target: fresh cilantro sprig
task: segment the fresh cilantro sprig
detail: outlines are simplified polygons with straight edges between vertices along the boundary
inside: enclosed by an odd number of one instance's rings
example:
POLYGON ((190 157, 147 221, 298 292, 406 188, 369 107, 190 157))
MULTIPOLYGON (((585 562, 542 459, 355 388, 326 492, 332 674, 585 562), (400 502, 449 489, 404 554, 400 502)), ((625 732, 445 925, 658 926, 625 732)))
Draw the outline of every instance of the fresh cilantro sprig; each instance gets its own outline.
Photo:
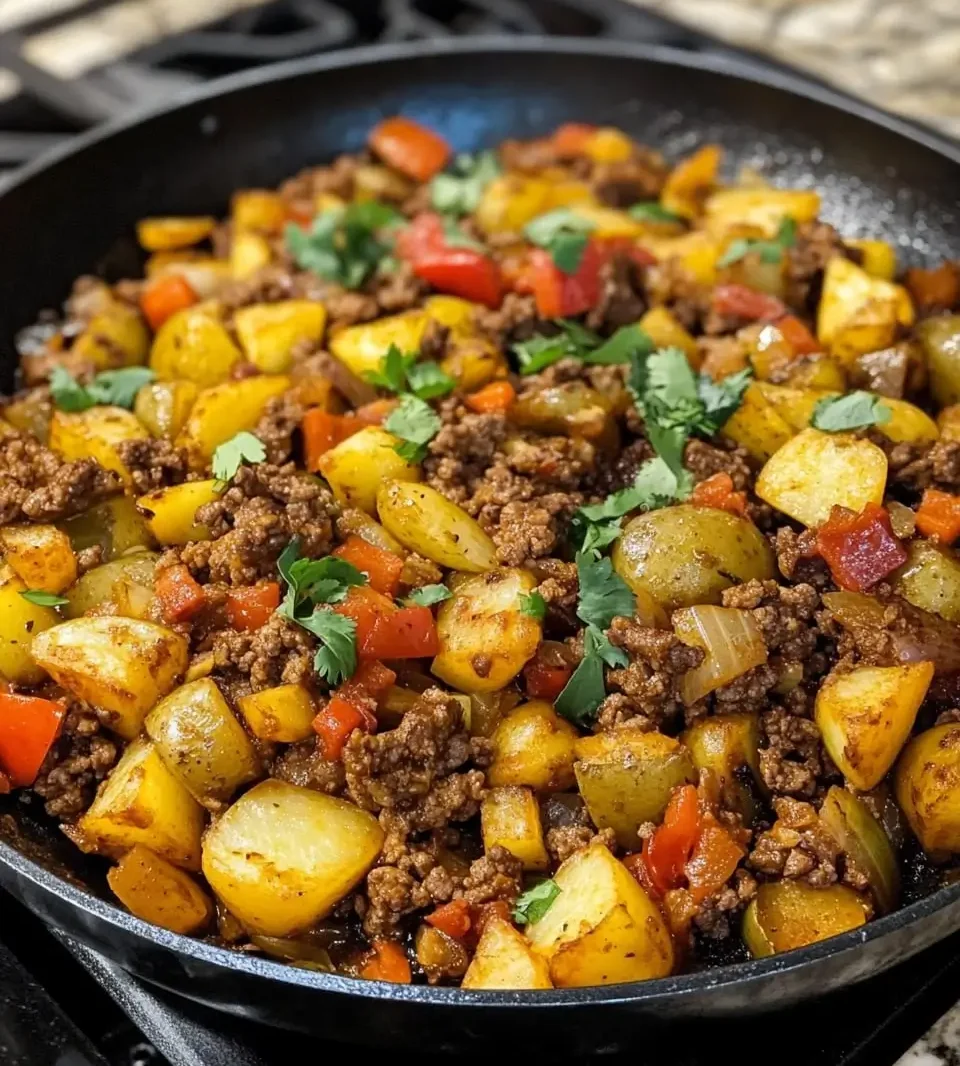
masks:
POLYGON ((519 926, 537 922, 543 918, 561 892, 560 888, 553 879, 544 879, 517 897, 512 914, 513 919, 519 926))
POLYGON ((359 289, 393 248, 387 231, 403 218, 395 208, 377 201, 367 201, 327 210, 316 217, 309 232, 292 223, 285 229, 285 242, 288 251, 301 268, 350 289, 359 289))
POLYGON ((527 595, 522 595, 520 598, 519 608, 521 612, 537 621, 543 621, 546 615, 547 605, 545 600, 541 594, 535 591, 527 595))
POLYGON ((774 264, 781 262, 785 251, 796 243, 797 224, 793 218, 785 217, 781 222, 775 237, 771 239, 738 238, 731 242, 727 249, 717 262, 718 267, 726 267, 742 259, 751 252, 756 252, 763 263, 774 264))
POLYGON ((512 346, 517 357, 520 374, 525 376, 536 373, 565 358, 575 358, 590 365, 608 365, 629 363, 634 356, 654 351, 654 345, 648 334, 637 325, 631 325, 620 329, 605 341, 596 333, 571 320, 559 319, 553 321, 559 331, 553 336, 537 336, 512 346))
POLYGON ((405 392, 407 371, 415 362, 418 356, 417 352, 403 353, 396 344, 391 344, 382 360, 378 369, 367 372, 365 376, 369 383, 396 393, 405 392))
POLYGON ((571 208, 561 207, 536 217, 524 227, 524 235, 534 244, 547 250, 550 254, 555 265, 565 274, 572 275, 578 271, 591 233, 595 228, 594 222, 579 215, 571 208))
POLYGON ((30 603, 40 606, 55 607, 69 604, 69 600, 57 594, 42 590, 36 589, 28 589, 20 591, 20 595, 30 603))
POLYGON ((132 409, 138 390, 155 379, 154 371, 146 367, 129 367, 98 373, 89 385, 81 385, 64 367, 56 366, 51 372, 49 384, 52 399, 58 408, 69 413, 81 412, 97 405, 111 405, 132 409))
POLYGON ((475 155, 464 153, 458 155, 449 170, 434 177, 431 183, 431 201, 434 208, 443 215, 464 216, 472 214, 477 208, 488 185, 501 174, 501 168, 494 153, 487 151, 475 155))
POLYGON ((451 591, 443 584, 431 584, 413 590, 407 598, 406 602, 411 605, 428 607, 450 599, 452 595, 451 591))
POLYGON ((829 432, 840 432, 864 428, 889 422, 892 417, 892 409, 875 394, 858 390, 842 396, 824 398, 818 402, 814 409, 811 419, 811 425, 815 428, 829 432))
POLYGON ((443 422, 427 402, 412 394, 404 394, 399 404, 390 414, 384 422, 384 428, 400 439, 393 449, 408 463, 419 463, 427 455, 427 445, 439 431, 443 422))
POLYGON ((228 440, 216 447, 212 459, 212 473, 221 488, 235 476, 241 465, 245 462, 252 464, 264 461, 266 457, 265 447, 258 437, 247 431, 240 431, 228 440))
POLYGON ((398 394, 409 392, 423 400, 431 399, 446 395, 456 387, 456 380, 433 361, 417 362, 417 353, 402 353, 396 345, 391 344, 378 370, 369 372, 366 376, 367 382, 398 394))
POLYGON ((644 201, 633 205, 627 210, 630 217, 637 221, 646 222, 681 223, 685 221, 679 216, 667 210, 658 201, 644 201))
POLYGON ((614 618, 619 616, 632 617, 635 610, 634 594, 620 576, 614 572, 610 559, 600 557, 597 552, 580 552, 576 558, 579 588, 577 615, 583 622, 604 631, 610 626, 614 618))

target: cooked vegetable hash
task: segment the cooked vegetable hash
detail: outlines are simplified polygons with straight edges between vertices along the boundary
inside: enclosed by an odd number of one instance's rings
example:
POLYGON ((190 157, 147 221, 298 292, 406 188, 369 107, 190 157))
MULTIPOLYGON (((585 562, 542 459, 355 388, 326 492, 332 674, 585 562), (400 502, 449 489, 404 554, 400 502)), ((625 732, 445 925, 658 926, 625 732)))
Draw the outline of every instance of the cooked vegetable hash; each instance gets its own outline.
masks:
POLYGON ((112 284, 81 277, 60 314, 49 313, 19 337, 21 389, 4 404, 0 426, 0 788, 43 805, 78 848, 103 857, 111 891, 131 913, 167 929, 312 968, 377 980, 536 990, 648 979, 726 959, 782 952, 853 929, 899 906, 905 875, 943 882, 960 847, 960 384, 960 267, 900 269, 890 243, 844 237, 822 219, 816 191, 774 187, 753 172, 725 183, 721 148, 708 144, 674 166, 617 129, 566 124, 550 136, 467 157, 412 120, 394 117, 372 131, 367 152, 304 171, 278 189, 238 191, 225 222, 202 216, 141 220, 146 277, 112 284))

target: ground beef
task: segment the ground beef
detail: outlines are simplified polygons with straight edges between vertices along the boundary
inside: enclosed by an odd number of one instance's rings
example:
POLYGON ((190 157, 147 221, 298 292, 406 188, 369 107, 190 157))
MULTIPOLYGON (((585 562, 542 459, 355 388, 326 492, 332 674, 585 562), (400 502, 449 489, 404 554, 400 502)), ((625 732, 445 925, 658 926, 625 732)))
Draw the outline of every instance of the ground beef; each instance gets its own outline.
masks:
POLYGON ((633 159, 622 162, 597 165, 594 170, 592 180, 598 198, 609 206, 620 209, 626 209, 641 201, 658 199, 669 170, 660 153, 641 147, 633 159))
POLYGON ((523 565, 527 562, 548 556, 556 547, 559 537, 556 515, 565 509, 567 500, 564 496, 540 497, 536 502, 512 502, 503 507, 497 527, 493 532, 493 539, 496 546, 498 559, 503 565, 515 567, 523 565))
POLYGON ((739 913, 756 895, 757 885, 756 879, 745 869, 737 869, 729 883, 712 896, 700 903, 692 921, 698 933, 709 939, 726 939, 734 931, 733 920, 739 913))
POLYGON ((540 320, 534 297, 513 293, 507 293, 498 309, 481 308, 477 313, 477 324, 482 331, 490 334, 500 341, 505 348, 510 341, 524 339, 532 334, 540 320))
POLYGON ((635 323, 642 316, 646 309, 643 278, 639 267, 628 256, 614 256, 600 270, 600 297, 597 305, 589 314, 586 320, 588 327, 607 332, 635 323))
POLYGON ((832 586, 832 578, 827 564, 816 552, 816 531, 807 529, 799 533, 788 526, 781 526, 776 531, 774 539, 774 547, 780 572, 789 580, 810 585, 821 592, 832 586))
POLYGON ((891 486, 906 488, 917 495, 929 487, 952 493, 960 493, 960 441, 942 440, 918 445, 907 443, 893 444, 879 433, 871 436, 876 442, 881 437, 888 456, 891 486))
POLYGON ((522 863, 501 845, 495 845, 487 851, 485 855, 473 862, 460 890, 457 895, 476 905, 492 902, 496 900, 505 900, 512 903, 520 894, 521 888, 522 863))
POLYGON ((824 774, 826 762, 818 728, 809 716, 809 706, 804 706, 792 692, 791 707, 777 705, 760 715, 761 747, 759 755, 761 775, 767 788, 773 793, 809 799, 816 794, 820 778, 824 774))
POLYGON ((295 347, 294 354, 297 359, 297 370, 305 378, 316 377, 328 380, 336 391, 353 407, 359 407, 374 401, 377 397, 376 389, 353 373, 341 362, 328 352, 316 349, 311 345, 307 345, 298 352, 295 347))
POLYGON ((306 213, 314 212, 316 198, 321 194, 330 194, 348 201, 353 197, 356 172, 362 161, 362 157, 358 155, 342 155, 329 165, 304 169, 281 185, 279 191, 281 196, 290 202, 292 206, 301 206, 306 213))
POLYGON ((406 262, 400 262, 397 267, 385 275, 378 275, 373 279, 372 294, 378 305, 380 314, 392 314, 404 311, 414 307, 427 295, 429 287, 413 273, 411 265, 406 262))
POLYGON ((187 471, 187 455, 184 449, 174 446, 169 440, 148 438, 122 441, 117 447, 120 458, 130 474, 134 492, 139 496, 154 490, 178 484, 186 479, 187 471))
POLYGON ((404 560, 398 591, 398 595, 402 597, 407 596, 412 590, 429 585, 441 583, 443 579, 443 572, 439 566, 417 554, 412 552, 404 560))
POLYGON ((579 589, 577 569, 574 563, 555 558, 528 560, 528 566, 538 581, 538 592, 547 604, 546 627, 549 632, 571 632, 577 629, 579 625, 576 614, 579 589))
POLYGON ((322 754, 318 737, 312 737, 306 740, 291 744, 272 762, 270 769, 270 775, 299 786, 334 795, 342 791, 345 781, 344 769, 341 762, 325 759, 322 754))
POLYGON ((295 458, 296 440, 305 409, 297 399, 296 390, 292 390, 270 400, 264 410, 253 432, 261 441, 265 448, 267 462, 276 465, 281 465, 295 458))
POLYGON ((94 712, 84 704, 73 703, 65 717, 61 733, 46 755, 33 787, 34 791, 44 799, 46 812, 52 817, 69 822, 79 817, 91 804, 98 784, 114 766, 119 754, 118 744, 102 731, 101 723, 94 712))
POLYGON ((273 614, 262 627, 248 632, 225 629, 213 634, 212 647, 216 669, 234 671, 248 679, 253 691, 281 684, 304 683, 314 678, 313 659, 316 646, 314 638, 303 628, 278 614, 273 614))
POLYGON ((816 617, 820 606, 820 595, 811 585, 782 586, 771 580, 763 581, 753 580, 723 591, 722 600, 724 607, 750 610, 770 652, 779 654, 784 661, 804 663, 809 674, 823 673, 826 668, 826 661, 814 657, 820 635, 816 617))
POLYGON ((102 544, 97 544, 86 548, 82 549, 76 553, 76 560, 78 576, 81 576, 90 570, 102 564, 104 553, 104 548, 102 544))
POLYGON ((559 865, 576 852, 594 843, 600 843, 614 851, 616 847, 616 836, 612 829, 603 829, 598 832, 591 826, 570 825, 551 828, 547 830, 545 837, 545 845, 552 860, 559 865))
POLYGON ((728 442, 709 443, 699 439, 692 439, 687 443, 684 454, 684 465, 692 474, 695 482, 700 482, 719 473, 724 473, 730 476, 737 492, 752 488, 753 477, 747 453, 743 448, 728 442))
POLYGON ((819 299, 824 269, 828 261, 836 255, 847 256, 847 251, 840 236, 834 227, 827 223, 817 220, 799 224, 795 242, 787 251, 786 276, 786 301, 793 307, 810 313, 814 310, 819 299))
POLYGON ((686 329, 695 331, 710 308, 710 291, 693 277, 678 258, 674 257, 647 268, 645 279, 646 294, 651 306, 663 305, 668 308, 686 329))

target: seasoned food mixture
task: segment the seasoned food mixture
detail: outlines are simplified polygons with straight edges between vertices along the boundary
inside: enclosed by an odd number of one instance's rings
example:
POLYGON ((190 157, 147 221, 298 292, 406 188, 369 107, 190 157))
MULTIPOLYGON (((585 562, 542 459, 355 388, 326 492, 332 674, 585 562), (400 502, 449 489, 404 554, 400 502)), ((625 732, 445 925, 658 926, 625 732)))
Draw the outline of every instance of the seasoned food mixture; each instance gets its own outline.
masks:
POLYGON ((617 129, 568 124, 548 136, 467 157, 409 118, 388 119, 371 132, 368 151, 307 170, 275 190, 238 191, 228 217, 148 218, 138 225, 146 276, 113 284, 81 277, 65 304, 19 336, 21 389, 3 404, 0 426, 0 787, 45 808, 79 849, 103 857, 111 892, 133 914, 168 929, 308 967, 377 980, 536 990, 648 979, 730 958, 780 953, 860 926, 900 906, 904 887, 946 881, 960 844, 960 424, 960 266, 901 269, 890 243, 844 237, 822 219, 816 191, 775 187, 753 172, 725 178, 721 147, 708 144, 674 165, 617 129))

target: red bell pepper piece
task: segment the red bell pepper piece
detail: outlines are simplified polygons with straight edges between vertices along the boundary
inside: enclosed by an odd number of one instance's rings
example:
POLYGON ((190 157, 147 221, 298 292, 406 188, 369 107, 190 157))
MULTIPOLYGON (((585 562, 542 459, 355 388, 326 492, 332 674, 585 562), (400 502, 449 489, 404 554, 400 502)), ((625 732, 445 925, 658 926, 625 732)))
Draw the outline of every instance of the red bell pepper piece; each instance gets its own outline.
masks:
POLYGON ((713 309, 721 314, 738 316, 745 319, 772 322, 779 320, 788 314, 787 306, 777 298, 738 284, 723 284, 715 287, 712 292, 711 300, 713 309))
POLYGON ((461 940, 469 933, 472 925, 470 904, 464 899, 456 899, 439 906, 430 914, 425 917, 425 921, 441 932, 454 939, 461 940))
POLYGON ((346 416, 336 415, 317 407, 307 411, 303 418, 301 425, 304 437, 306 470, 314 473, 318 472, 321 458, 328 451, 356 432, 363 428, 363 424, 346 416))
POLYGON ((446 250, 447 246, 442 217, 434 212, 422 212, 414 217, 409 224, 397 232, 394 243, 394 251, 399 258, 412 263, 420 259, 431 257, 446 250))
POLYGON ((158 278, 147 285, 143 291, 140 300, 141 310, 153 330, 157 331, 172 314, 198 303, 199 297, 186 279, 179 275, 173 274, 158 278))
POLYGON ((372 944, 372 955, 361 969, 361 977, 370 980, 377 980, 401 984, 410 984, 412 980, 411 968, 404 950, 397 942, 388 940, 375 940, 372 944))
POLYGON ((695 902, 700 903, 720 889, 734 873, 745 852, 726 829, 716 821, 712 814, 707 813, 702 816, 700 831, 692 854, 684 866, 684 871, 691 894, 695 902))
POLYGON ((178 564, 162 571, 156 581, 156 592, 162 614, 165 620, 172 623, 188 621, 206 606, 206 597, 203 588, 196 582, 186 565, 178 564))
POLYGON ((362 650, 381 615, 389 615, 400 610, 392 600, 368 586, 356 586, 350 588, 345 600, 333 608, 335 612, 352 619, 356 626, 356 637, 358 650, 362 650))
POLYGON ((382 120, 371 132, 368 139, 369 146, 385 162, 394 169, 420 182, 426 182, 444 169, 452 153, 451 147, 439 134, 402 115, 382 120))
POLYGON ((638 266, 643 267, 651 266, 657 262, 656 257, 649 251, 630 237, 609 237, 605 238, 595 238, 604 262, 608 262, 614 258, 625 258, 629 259, 638 266))
POLYGON ((335 694, 327 704, 316 716, 313 721, 313 727, 320 739, 321 753, 324 759, 331 761, 339 759, 346 741, 353 730, 362 727, 365 723, 365 718, 361 710, 353 704, 335 694))
POLYGON ((592 125, 579 123, 566 123, 557 128, 550 139, 550 143, 557 155, 562 158, 574 157, 583 153, 591 137, 596 133, 597 127, 592 125))
POLYGON ((383 398, 363 405, 344 417, 351 434, 363 428, 373 426, 380 426, 394 409, 398 406, 398 400, 391 398, 383 398))
POLYGON ((834 507, 828 520, 817 531, 816 543, 817 551, 827 562, 836 583, 840 588, 855 592, 864 592, 903 564, 907 558, 907 552, 893 533, 889 516, 884 508, 875 504, 868 504, 859 515, 842 507, 834 507))
POLYGON ((411 606, 397 610, 390 614, 380 614, 371 631, 362 642, 358 639, 358 651, 361 659, 400 659, 432 657, 439 653, 439 644, 435 621, 429 607, 411 606))
POLYGON ((523 673, 527 695, 532 698, 554 702, 569 680, 573 672, 573 667, 565 665, 552 665, 539 658, 535 658, 524 667, 523 673))
POLYGON ((252 587, 235 589, 228 593, 226 603, 227 616, 231 626, 238 631, 253 631, 263 626, 280 604, 280 591, 278 582, 266 582, 252 587))
POLYGON ((734 484, 729 474, 721 472, 706 479, 696 485, 689 502, 696 506, 709 507, 723 510, 742 516, 745 512, 747 499, 745 492, 734 491, 734 484))
POLYGON ((505 412, 512 404, 516 398, 516 391, 508 381, 500 380, 491 383, 465 397, 465 403, 472 410, 478 413, 492 413, 505 412))
POLYGON ((950 544, 960 536, 960 496, 929 488, 925 492, 916 516, 916 528, 925 536, 934 537, 946 544, 950 544))
POLYGON ((822 345, 800 319, 793 315, 788 314, 776 320, 776 327, 792 349, 796 356, 802 356, 816 353, 822 351, 822 345))
POLYGON ((605 261, 597 241, 590 239, 586 244, 579 266, 575 274, 569 275, 558 269, 549 252, 543 249, 531 251, 529 280, 536 302, 538 313, 544 319, 575 316, 591 310, 598 303, 600 294, 600 271, 605 261))
POLYGON ((59 734, 66 711, 65 703, 31 696, 0 693, 0 765, 9 784, 14 787, 25 787, 33 784, 49 749, 59 734))
POLYGON ((403 560, 393 553, 370 543, 356 535, 350 535, 344 544, 337 548, 332 554, 350 563, 367 576, 369 584, 374 590, 389 596, 395 595, 403 568, 403 560))
POLYGON ((378 701, 395 683, 397 678, 396 673, 377 660, 369 660, 360 663, 353 676, 338 687, 337 695, 360 706, 368 700, 378 701))
POLYGON ((693 852, 699 836, 701 821, 697 791, 693 785, 682 785, 674 791, 666 809, 663 823, 643 843, 641 855, 649 882, 661 896, 671 889, 679 887, 684 876, 684 867, 693 852))
POLYGON ((439 291, 494 308, 499 307, 503 294, 503 282, 499 268, 492 258, 475 250, 463 248, 450 248, 441 252, 414 260, 412 265, 413 273, 439 291))

